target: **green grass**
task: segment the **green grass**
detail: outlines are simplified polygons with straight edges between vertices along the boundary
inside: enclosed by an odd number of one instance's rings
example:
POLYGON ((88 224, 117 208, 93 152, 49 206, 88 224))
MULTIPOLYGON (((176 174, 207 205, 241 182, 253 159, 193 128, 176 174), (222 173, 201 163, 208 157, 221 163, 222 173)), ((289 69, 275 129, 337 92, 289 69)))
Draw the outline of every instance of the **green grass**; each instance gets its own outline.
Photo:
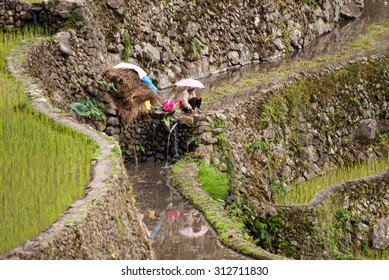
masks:
POLYGON ((29 99, 24 92, 20 83, 9 75, 5 69, 5 58, 10 49, 14 48, 22 39, 26 39, 36 36, 32 30, 26 30, 23 35, 20 31, 16 33, 0 33, 0 254, 18 246, 37 235, 43 230, 49 226, 76 200, 82 197, 85 188, 90 181, 91 161, 97 149, 97 144, 81 134, 67 127, 55 123, 47 117, 37 112, 31 107, 29 99))
POLYGON ((225 200, 228 195, 229 188, 227 175, 218 171, 214 167, 208 166, 204 163, 198 163, 199 173, 199 183, 201 184, 202 188, 206 193, 215 200, 225 200))
POLYGON ((316 193, 317 193, 324 188, 336 183, 337 183, 364 177, 389 170, 389 156, 375 160, 367 161, 358 163, 353 166, 342 166, 337 170, 299 184, 296 183, 291 185, 290 189, 283 195, 278 196, 276 200, 276 204, 287 205, 291 205, 304 204, 310 202, 316 193))
POLYGON ((389 250, 381 249, 383 250, 374 250, 368 249, 366 250, 365 250, 360 253, 356 254, 356 259, 365 260, 389 260, 389 250))

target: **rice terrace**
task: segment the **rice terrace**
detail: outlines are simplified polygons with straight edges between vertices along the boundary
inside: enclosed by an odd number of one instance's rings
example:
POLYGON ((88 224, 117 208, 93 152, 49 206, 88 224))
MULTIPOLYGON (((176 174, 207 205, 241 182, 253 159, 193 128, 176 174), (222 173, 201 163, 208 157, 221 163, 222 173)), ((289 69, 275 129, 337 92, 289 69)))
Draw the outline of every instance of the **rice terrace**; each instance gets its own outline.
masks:
POLYGON ((28 1, 16 0, 0 0, 0 259, 45 260, 255 259, 336 260, 389 260, 389 4, 384 0, 296 1, 245 0, 241 1, 191 1, 59 0, 28 1))

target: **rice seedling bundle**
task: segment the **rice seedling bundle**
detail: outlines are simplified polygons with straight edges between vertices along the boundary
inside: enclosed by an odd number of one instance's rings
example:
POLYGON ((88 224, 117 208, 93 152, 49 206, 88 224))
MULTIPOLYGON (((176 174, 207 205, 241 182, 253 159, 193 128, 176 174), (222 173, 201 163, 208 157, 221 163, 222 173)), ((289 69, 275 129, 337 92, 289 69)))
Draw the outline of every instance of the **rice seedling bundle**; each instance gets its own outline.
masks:
POLYGON ((50 225, 76 200, 83 196, 85 188, 90 181, 90 174, 91 162, 98 145, 85 136, 67 127, 55 123, 47 117, 35 111, 29 103, 29 99, 23 91, 21 84, 10 76, 5 70, 5 57, 9 51, 13 47, 24 38, 33 36, 33 32, 0 33, 0 254, 20 245, 27 240, 33 238, 50 225))

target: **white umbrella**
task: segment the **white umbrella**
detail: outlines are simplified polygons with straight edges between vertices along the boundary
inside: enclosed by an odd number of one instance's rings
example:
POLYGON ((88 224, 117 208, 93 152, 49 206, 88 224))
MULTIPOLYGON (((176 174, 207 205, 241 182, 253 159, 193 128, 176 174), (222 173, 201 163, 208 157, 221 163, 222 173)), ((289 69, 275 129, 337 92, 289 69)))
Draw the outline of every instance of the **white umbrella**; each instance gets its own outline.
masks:
POLYGON ((140 79, 141 79, 148 75, 147 74, 143 69, 136 65, 128 63, 122 62, 113 67, 113 68, 118 69, 118 68, 123 69, 130 69, 135 70, 138 74, 140 79))
POLYGON ((175 83, 174 85, 181 87, 186 87, 201 88, 205 88, 205 87, 202 82, 199 81, 191 78, 186 78, 188 79, 183 79, 175 83))

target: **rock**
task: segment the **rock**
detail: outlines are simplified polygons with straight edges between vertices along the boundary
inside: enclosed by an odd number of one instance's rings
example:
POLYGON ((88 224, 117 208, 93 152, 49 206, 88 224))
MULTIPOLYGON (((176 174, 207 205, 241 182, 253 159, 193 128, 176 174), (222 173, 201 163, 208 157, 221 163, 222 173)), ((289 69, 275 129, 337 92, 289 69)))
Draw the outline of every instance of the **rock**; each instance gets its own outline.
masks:
POLYGON ((61 54, 63 57, 68 58, 73 53, 72 46, 71 41, 70 43, 71 36, 69 32, 60 32, 56 34, 56 39, 59 45, 59 50, 61 54))
POLYGON ((194 123, 194 118, 192 116, 186 115, 181 115, 179 118, 179 123, 185 125, 190 125, 194 123))
POLYGON ((307 147, 306 150, 308 156, 308 160, 312 162, 316 162, 320 159, 319 158, 317 154, 317 152, 314 146, 311 145, 307 147))
POLYGON ((213 130, 212 128, 212 132, 215 136, 216 135, 220 134, 224 132, 223 128, 214 128, 213 130))
POLYGON ((213 150, 213 149, 212 145, 205 145, 201 144, 196 148, 195 152, 199 154, 207 165, 210 165, 210 156, 213 150))
POLYGON ((118 118, 114 117, 108 117, 107 121, 107 125, 114 126, 119 126, 120 124, 120 122, 118 118))
POLYGON ((206 144, 214 144, 218 143, 218 139, 216 138, 210 138, 202 141, 206 144))
POLYGON ((118 9, 122 7, 125 3, 123 3, 123 0, 108 0, 107 3, 108 7, 112 9, 118 9))
POLYGON ((380 133, 384 133, 389 132, 389 121, 381 121, 383 120, 380 121, 376 124, 378 124, 378 129, 380 133))
POLYGON ((340 13, 341 17, 345 19, 354 19, 360 17, 362 13, 361 12, 359 7, 355 2, 351 2, 351 3, 342 7, 340 13))
POLYGON ((85 9, 83 7, 79 7, 74 10, 75 19, 78 21, 82 21, 81 22, 85 20, 85 9))
POLYGON ((205 142, 212 138, 213 134, 212 136, 212 132, 205 132, 200 135, 200 139, 205 142))
POLYGON ((290 32, 289 36, 291 44, 295 49, 302 49, 302 45, 299 42, 299 41, 302 36, 301 30, 295 29, 290 32))
POLYGON ((231 51, 229 52, 228 52, 227 56, 229 61, 230 61, 232 65, 238 65, 240 60, 240 57, 238 52, 236 51, 231 51))
POLYGON ((146 44, 143 49, 143 52, 142 52, 144 56, 147 56, 151 58, 151 60, 157 63, 160 62, 161 58, 161 55, 158 49, 153 46, 149 43, 146 43, 146 44))
POLYGON ((33 15, 28 12, 24 11, 21 11, 20 14, 20 18, 23 20, 29 20, 33 19, 33 15))
POLYGON ((389 217, 384 217, 379 220, 378 220, 373 229, 373 237, 372 235, 373 247, 376 249, 388 249, 389 247, 389 217))
POLYGON ((95 126, 97 130, 103 132, 106 128, 106 124, 105 126, 104 122, 100 121, 97 121, 95 125, 95 126))
POLYGON ((290 166, 287 165, 283 167, 281 171, 281 175, 283 178, 287 178, 291 173, 292 170, 291 170, 290 166))
POLYGON ((376 136, 376 133, 378 129, 377 121, 373 119, 363 119, 352 132, 352 137, 356 140, 363 143, 370 143, 374 141, 376 136))
POLYGON ((105 133, 108 135, 112 135, 117 134, 121 131, 119 130, 121 129, 117 128, 111 126, 109 126, 105 129, 105 133))
POLYGON ((274 42, 274 44, 277 49, 281 51, 285 49, 286 48, 284 44, 280 38, 277 38, 274 42))
POLYGON ((16 12, 20 13, 22 11, 23 7, 21 4, 17 4, 15 8, 16 12))
POLYGON ((228 168, 226 164, 225 163, 221 163, 219 167, 219 170, 222 172, 226 172, 228 168))
POLYGON ((69 17, 69 11, 65 10, 66 11, 60 11, 58 12, 60 17, 64 19, 68 19, 69 17))
POLYGON ((194 134, 202 134, 204 132, 209 132, 210 129, 209 126, 199 126, 194 132, 194 134))
POLYGON ((316 28, 318 31, 319 36, 330 31, 331 30, 328 25, 324 22, 322 18, 319 18, 316 23, 316 28))

